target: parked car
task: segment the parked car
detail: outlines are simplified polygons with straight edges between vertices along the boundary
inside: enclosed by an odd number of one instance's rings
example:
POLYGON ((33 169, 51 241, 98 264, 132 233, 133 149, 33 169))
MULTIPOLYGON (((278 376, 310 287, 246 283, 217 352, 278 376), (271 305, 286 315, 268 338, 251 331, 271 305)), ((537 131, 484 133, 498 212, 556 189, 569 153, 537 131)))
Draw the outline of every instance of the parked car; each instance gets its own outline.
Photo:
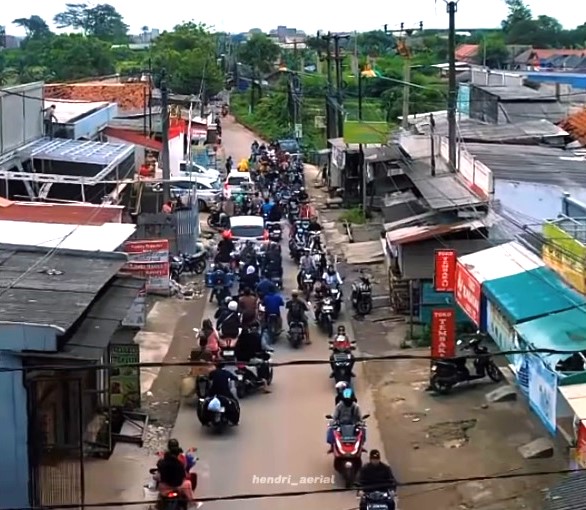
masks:
POLYGON ((180 172, 182 176, 189 177, 190 173, 215 180, 218 180, 220 177, 220 173, 217 169, 213 168, 205 168, 205 167, 195 163, 192 163, 190 167, 186 161, 182 161, 180 164, 180 172))
MULTIPOLYGON (((220 181, 198 176, 192 177, 191 180, 182 176, 178 176, 171 179, 171 198, 176 199, 180 197, 184 204, 197 203, 200 211, 206 211, 212 208, 220 202, 222 191, 220 181)), ((162 183, 155 183, 152 189, 156 192, 163 192, 163 187, 162 183)))
POLYGON ((228 175, 224 183, 224 196, 227 198, 233 194, 251 190, 254 186, 254 185, 250 172, 240 172, 236 170, 232 170, 228 175))

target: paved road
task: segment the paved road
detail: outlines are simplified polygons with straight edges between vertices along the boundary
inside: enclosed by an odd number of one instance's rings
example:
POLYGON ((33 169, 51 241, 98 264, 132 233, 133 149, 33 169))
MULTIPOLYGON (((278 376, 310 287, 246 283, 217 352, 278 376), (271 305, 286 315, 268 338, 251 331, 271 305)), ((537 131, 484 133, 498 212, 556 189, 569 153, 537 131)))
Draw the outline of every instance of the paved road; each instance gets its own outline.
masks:
MULTIPOLYGON (((326 454, 324 415, 333 410, 333 386, 327 365, 309 366, 276 368, 271 394, 252 395, 241 402, 241 425, 220 436, 214 435, 200 426, 193 407, 183 404, 173 434, 186 447, 197 446, 200 454, 200 486, 197 493, 203 497, 305 491, 341 487, 339 480, 333 478, 332 457, 326 454), (281 483, 262 483, 259 477, 284 477, 281 483)), ((354 492, 330 494, 315 494, 310 496, 207 503, 204 507, 213 510, 250 510, 297 509, 301 507, 305 510, 348 510, 357 506, 354 492)), ((296 359, 327 359, 327 339, 313 327, 311 333, 313 345, 294 351, 290 349, 284 336, 276 346, 275 361, 284 361, 296 359)), ((232 155, 235 161, 247 156, 254 137, 251 133, 228 118, 224 122, 223 139, 227 155, 232 155)), ((374 414, 372 399, 359 380, 356 388, 363 412, 374 414)), ((285 254, 285 292, 290 292, 294 285, 296 269, 285 254)), ((369 421, 368 447, 381 447, 376 422, 372 417, 369 421)), ((203 316, 211 316, 216 306, 210 304, 203 316)), ((356 367, 357 375, 362 373, 362 367, 356 367)))

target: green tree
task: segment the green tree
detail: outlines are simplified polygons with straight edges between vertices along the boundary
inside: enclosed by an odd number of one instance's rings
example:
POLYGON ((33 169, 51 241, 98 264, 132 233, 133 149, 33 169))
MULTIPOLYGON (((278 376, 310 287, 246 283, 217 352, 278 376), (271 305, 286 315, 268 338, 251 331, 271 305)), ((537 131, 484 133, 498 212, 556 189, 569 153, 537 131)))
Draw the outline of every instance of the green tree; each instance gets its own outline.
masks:
POLYGON ((26 33, 27 39, 40 39, 52 35, 50 28, 43 18, 37 15, 33 15, 27 18, 16 18, 12 23, 24 29, 26 33))
POLYGON ((205 90, 209 97, 216 94, 223 88, 223 77, 216 58, 216 40, 205 25, 190 22, 176 26, 172 32, 165 32, 156 39, 151 49, 152 60, 154 69, 166 69, 169 87, 176 93, 189 94, 198 94, 203 80, 205 84, 205 90))
POLYGON ((76 30, 81 30, 86 36, 93 36, 109 42, 121 42, 127 40, 128 27, 124 22, 123 18, 111 4, 101 4, 91 7, 86 3, 74 4, 70 3, 66 5, 66 10, 54 16, 54 21, 58 28, 70 28, 76 30))
POLYGON ((510 55, 506 43, 502 34, 498 33, 492 33, 487 35, 481 40, 476 57, 476 64, 485 65, 491 68, 503 69, 508 62, 510 55))
POLYGON ((275 64, 280 54, 280 47, 272 41, 267 35, 260 33, 254 35, 240 47, 238 53, 240 61, 254 69, 267 74, 275 70, 275 64))
POLYGON ((395 51, 395 38, 381 30, 374 30, 366 32, 357 35, 357 45, 360 54, 372 57, 378 57, 395 51))
POLYGON ((509 12, 507 17, 501 24, 504 32, 508 33, 513 27, 521 22, 532 21, 532 17, 533 17, 531 9, 527 6, 523 0, 505 0, 506 5, 508 6, 509 12))

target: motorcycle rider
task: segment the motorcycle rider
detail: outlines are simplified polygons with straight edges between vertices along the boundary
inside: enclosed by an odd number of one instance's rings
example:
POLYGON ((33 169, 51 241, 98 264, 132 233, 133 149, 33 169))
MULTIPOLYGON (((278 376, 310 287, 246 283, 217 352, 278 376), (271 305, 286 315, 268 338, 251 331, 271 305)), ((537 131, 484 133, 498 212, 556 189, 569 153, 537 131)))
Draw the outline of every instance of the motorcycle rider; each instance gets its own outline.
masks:
MULTIPOLYGON (((395 492, 397 487, 397 483, 393 473, 390 467, 381 461, 381 455, 379 450, 373 449, 369 455, 369 462, 362 467, 358 475, 358 482, 362 492, 362 497, 360 501, 360 510, 366 510, 367 506, 367 496, 369 492, 378 491, 382 492, 389 491, 395 492)), ((394 499, 387 510, 395 510, 394 499)))
POLYGON ((179 457, 183 452, 179 447, 178 442, 175 448, 174 440, 169 440, 168 449, 157 463, 157 477, 159 493, 164 496, 170 492, 179 490, 188 502, 194 499, 192 483, 186 475, 187 464, 185 459, 183 460, 179 457))
POLYGON ((246 242, 240 254, 240 260, 244 262, 245 264, 250 265, 257 266, 257 255, 254 244, 250 241, 246 241, 246 242))
POLYGON ((225 264, 229 264, 231 260, 231 255, 235 250, 235 245, 232 239, 231 232, 227 230, 222 233, 222 238, 218 244, 216 257, 215 258, 215 263, 225 264))
POLYGON ((264 296, 263 303, 265 310, 266 315, 267 319, 270 315, 277 315, 277 328, 280 332, 282 329, 281 309, 285 304, 280 294, 276 290, 273 285, 273 287, 265 297, 264 296))
POLYGON ((309 196, 304 187, 299 188, 298 199, 301 203, 307 202, 309 200, 309 196))
POLYGON ((242 296, 238 299, 239 311, 243 316, 254 316, 255 318, 258 304, 258 298, 254 295, 249 287, 245 287, 242 296))
POLYGON ((226 296, 226 297, 214 314, 214 318, 216 319, 216 330, 219 330, 219 324, 221 324, 227 316, 231 313, 228 307, 229 303, 233 300, 231 296, 226 296))
POLYGON ((358 425, 362 419, 362 414, 354 396, 353 390, 349 388, 343 390, 341 401, 336 405, 329 428, 328 426, 327 437, 327 442, 330 446, 328 453, 333 453, 334 435, 334 427, 340 425, 358 425))
POLYGON ((272 222, 280 222, 282 218, 282 213, 280 205, 277 203, 275 203, 268 213, 267 221, 272 222))
POLYGON ((256 155, 259 151, 259 144, 255 139, 251 145, 251 153, 252 155, 256 155))
POLYGON ((252 265, 248 265, 246 268, 245 273, 240 280, 240 286, 242 290, 247 287, 252 289, 257 287, 258 281, 258 274, 255 267, 252 265))
POLYGON ((265 253, 263 273, 269 278, 276 277, 282 279, 283 275, 282 257, 279 247, 278 243, 270 242, 265 253))
MULTIPOLYGON (((245 363, 258 362, 262 361, 260 358, 265 352, 260 333, 260 326, 256 320, 250 326, 243 330, 241 335, 236 344, 235 351, 235 356, 237 361, 245 363)), ((253 379, 261 382, 265 393, 270 393, 268 382, 264 379, 259 377, 252 369, 247 366, 246 370, 253 379)))
POLYGON ((319 321, 319 316, 321 312, 322 303, 324 298, 328 295, 329 289, 323 280, 319 280, 315 283, 314 288, 315 316, 316 323, 319 321))
POLYGON ((318 223, 317 218, 315 216, 311 218, 310 223, 308 227, 308 232, 313 232, 317 233, 322 231, 322 225, 318 223))
POLYGON ((297 276, 297 280, 298 288, 303 288, 303 274, 309 274, 315 277, 316 271, 314 261, 309 252, 309 250, 304 250, 299 263, 299 271, 297 276))
POLYGON ((239 336, 240 322, 240 318, 238 312, 238 303, 233 300, 228 303, 228 310, 225 316, 221 322, 219 320, 217 327, 220 332, 221 338, 230 339, 235 339, 239 336))
POLYGON ((256 292, 260 299, 264 299, 264 297, 272 292, 275 292, 275 286, 271 280, 264 274, 262 278, 256 287, 256 292))
POLYGON ((326 285, 331 288, 336 288, 342 285, 343 283, 342 279, 339 274, 336 270, 333 265, 328 265, 327 269, 322 276, 322 278, 326 285))
POLYGON ((309 336, 309 330, 307 316, 306 314, 309 313, 309 306, 304 300, 300 298, 298 290, 293 290, 291 294, 291 299, 287 302, 285 306, 287 310, 287 324, 290 326, 292 322, 300 322, 303 324, 306 344, 311 344, 309 336))
POLYGON ((233 163, 233 159, 232 156, 228 156, 228 157, 226 160, 225 166, 227 174, 228 174, 231 172, 233 163))
POLYGON ((260 214, 262 208, 263 202, 263 200, 259 192, 255 192, 254 196, 252 200, 252 213, 256 215, 256 214, 260 214))
POLYGON ((210 384, 209 396, 215 396, 221 401, 226 410, 226 416, 232 424, 237 425, 240 417, 240 407, 237 399, 236 399, 232 390, 231 383, 237 383, 238 379, 233 373, 223 368, 223 363, 217 362, 213 371, 209 375, 210 384))
MULTIPOLYGON (((349 389, 349 385, 346 381, 341 381, 337 383, 336 382, 335 389, 336 394, 335 399, 335 405, 337 405, 342 401, 343 397, 343 393, 348 387, 349 389)), ((353 394, 353 398, 354 402, 357 402, 357 399, 354 392, 353 394)))
POLYGON ((261 208, 262 213, 264 217, 268 217, 274 205, 274 203, 267 197, 264 202, 264 203, 261 208))

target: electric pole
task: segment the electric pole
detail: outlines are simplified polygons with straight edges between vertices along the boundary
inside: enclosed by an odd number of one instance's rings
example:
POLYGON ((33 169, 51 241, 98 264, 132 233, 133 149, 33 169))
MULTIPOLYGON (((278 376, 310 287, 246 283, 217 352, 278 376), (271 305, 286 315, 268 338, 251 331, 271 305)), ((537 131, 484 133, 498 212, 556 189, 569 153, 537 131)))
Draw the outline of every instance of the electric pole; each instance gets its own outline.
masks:
POLYGON ((169 142, 169 93, 166 78, 166 71, 162 70, 161 77, 161 102, 162 144, 162 166, 163 188, 163 198, 164 204, 170 200, 170 165, 169 142))
POLYGON ((343 137, 344 129, 344 118, 345 116, 343 108, 342 64, 343 56, 340 50, 340 41, 349 39, 351 35, 335 34, 333 35, 334 42, 334 49, 335 53, 334 57, 335 63, 336 85, 337 113, 337 124, 338 128, 337 135, 339 138, 343 137))
POLYGON ((337 128, 334 128, 334 118, 332 104, 333 87, 332 86, 332 60, 331 47, 332 35, 329 31, 326 35, 321 35, 318 31, 317 36, 326 42, 326 51, 325 55, 318 55, 321 62, 326 61, 326 67, 327 85, 325 107, 326 105, 326 139, 337 138, 337 128))
POLYGON ((457 139, 456 119, 457 99, 456 71, 455 58, 456 43, 455 38, 455 15, 457 11, 457 6, 458 0, 454 1, 449 1, 445 0, 447 5, 447 11, 449 16, 448 51, 449 55, 448 84, 448 128, 449 150, 449 166, 451 172, 455 172, 457 163, 456 159, 457 139))

